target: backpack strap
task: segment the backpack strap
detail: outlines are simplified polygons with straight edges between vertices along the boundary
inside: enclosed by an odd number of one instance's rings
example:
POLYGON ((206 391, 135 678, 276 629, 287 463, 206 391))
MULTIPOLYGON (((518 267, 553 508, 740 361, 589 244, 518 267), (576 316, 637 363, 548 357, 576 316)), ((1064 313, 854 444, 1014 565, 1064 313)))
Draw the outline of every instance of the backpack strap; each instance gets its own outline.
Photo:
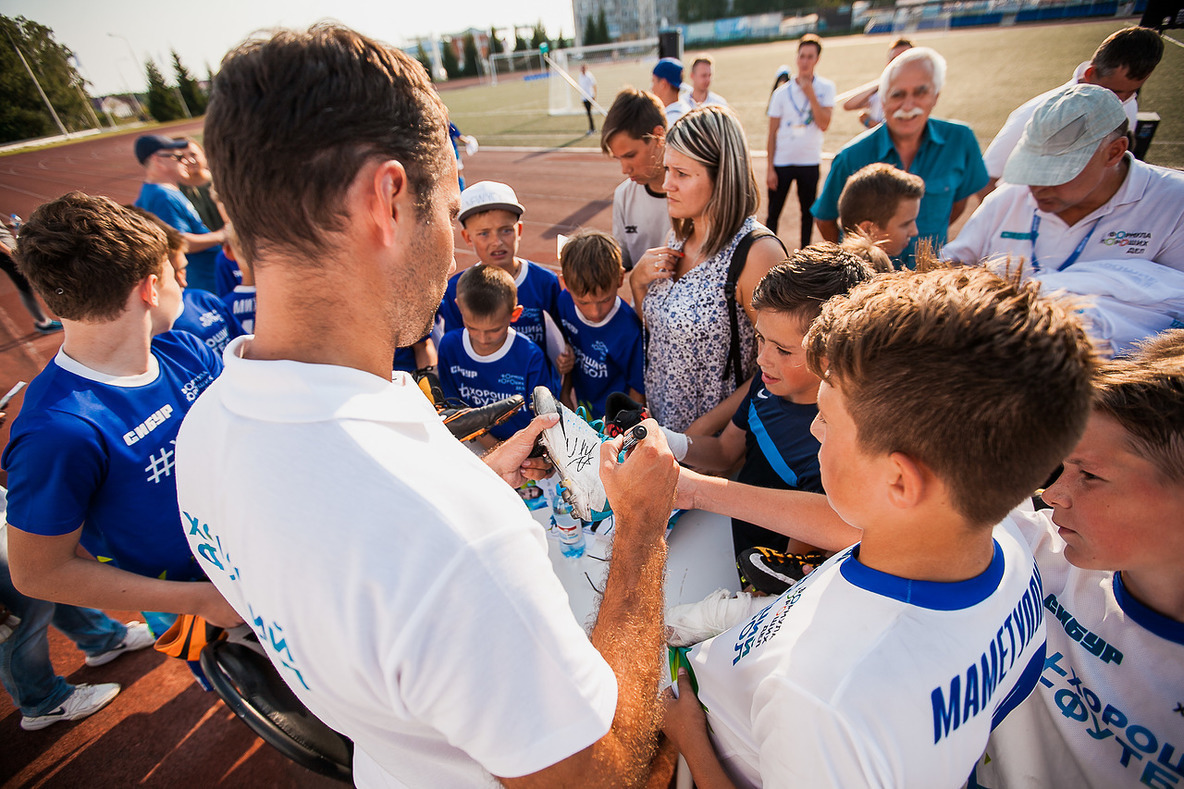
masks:
POLYGON ((738 280, 744 268, 750 247, 756 240, 768 237, 776 240, 788 257, 785 246, 775 234, 762 227, 757 227, 739 241, 729 264, 724 288, 725 301, 728 311, 730 331, 730 345, 726 365, 722 376, 725 381, 730 376, 734 379, 735 387, 739 388, 743 382, 736 292, 738 287, 738 280))

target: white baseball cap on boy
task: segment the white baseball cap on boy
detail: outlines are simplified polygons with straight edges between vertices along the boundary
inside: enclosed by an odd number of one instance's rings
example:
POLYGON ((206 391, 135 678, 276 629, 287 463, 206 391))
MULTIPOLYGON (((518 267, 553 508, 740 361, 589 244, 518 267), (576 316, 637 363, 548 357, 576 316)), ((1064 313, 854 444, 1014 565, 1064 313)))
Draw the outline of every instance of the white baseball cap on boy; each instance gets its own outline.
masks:
POLYGON ((507 184, 490 181, 481 181, 466 188, 461 194, 461 207, 458 216, 458 221, 463 225, 467 218, 473 214, 491 210, 506 210, 520 217, 524 212, 524 208, 518 201, 514 190, 507 184))

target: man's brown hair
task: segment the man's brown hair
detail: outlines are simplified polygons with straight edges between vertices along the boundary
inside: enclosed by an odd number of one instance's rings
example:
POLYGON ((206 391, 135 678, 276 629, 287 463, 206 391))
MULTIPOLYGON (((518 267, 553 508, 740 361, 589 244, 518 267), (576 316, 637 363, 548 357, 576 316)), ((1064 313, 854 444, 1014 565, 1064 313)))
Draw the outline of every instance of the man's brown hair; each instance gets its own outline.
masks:
POLYGON ((154 214, 136 206, 124 204, 124 208, 150 221, 165 233, 168 253, 170 257, 179 251, 186 251, 187 243, 181 233, 166 223, 154 214))
POLYGON ((822 41, 820 37, 815 34, 807 33, 800 38, 797 48, 799 51, 803 46, 812 45, 817 48, 817 54, 820 55, 822 50, 822 41))
POLYGON ((345 194, 364 164, 375 159, 399 161, 406 169, 411 192, 421 213, 428 208, 451 151, 448 143, 446 110, 419 63, 402 52, 338 25, 318 24, 306 31, 279 31, 267 39, 248 40, 227 54, 215 79, 203 137, 219 191, 236 228, 243 256, 257 262, 259 249, 273 247, 298 251, 313 265, 334 246, 325 233, 345 228, 345 194))
POLYGON ((1128 445, 1132 452, 1153 464, 1164 479, 1176 484, 1184 483, 1184 330, 1178 329, 1165 332, 1145 342, 1131 355, 1104 363, 1097 380, 1094 404, 1096 410, 1114 419, 1126 432, 1128 445))
POLYGON ((696 56, 691 65, 691 71, 693 71, 695 67, 701 63, 715 67, 714 66, 714 61, 713 57, 705 53, 696 56))
POLYGON ((754 310, 767 310, 790 315, 800 320, 803 331, 818 317, 825 302, 834 296, 848 293, 855 286, 870 279, 875 274, 866 261, 830 242, 821 242, 798 250, 768 272, 754 288, 751 303, 754 310))
POLYGON ((1108 76, 1120 67, 1126 67, 1128 78, 1135 80, 1146 80, 1163 57, 1164 46, 1161 36, 1155 30, 1136 26, 1122 29, 1108 36, 1099 46, 1092 57, 1091 63, 1097 70, 1100 76, 1108 76))
POLYGON ((475 317, 488 318, 500 315, 504 312, 512 312, 517 305, 517 293, 514 278, 504 270, 495 266, 485 265, 474 265, 465 271, 457 281, 456 299, 465 309, 475 317))
POLYGON ((870 164, 857 171, 848 178, 839 197, 838 206, 841 227, 848 231, 865 221, 870 221, 881 228, 887 227, 897 210, 901 199, 923 198, 925 187, 923 179, 916 175, 901 170, 889 164, 883 162, 870 164))
POLYGON ((166 234, 151 221, 105 197, 92 196, 76 191, 39 206, 20 230, 16 257, 18 268, 54 313, 69 320, 101 322, 115 319, 123 313, 132 290, 149 274, 162 275, 168 252, 166 234))
POLYGON ((617 289, 624 271, 620 249, 615 239, 609 234, 596 230, 581 230, 569 238, 560 254, 561 272, 566 286, 575 296, 584 296, 617 289))
POLYGON ((606 154, 611 154, 608 143, 614 135, 623 132, 634 139, 645 140, 654 134, 655 127, 668 128, 663 105, 655 95, 649 92, 628 87, 619 92, 613 102, 602 125, 601 136, 601 149, 606 154))
POLYGON ((1079 440, 1089 414, 1095 365, 1092 347, 1075 316, 1057 302, 1040 297, 1038 283, 1004 279, 982 268, 967 267, 920 272, 904 271, 881 275, 826 303, 805 339, 809 368, 842 391, 862 449, 873 454, 901 453, 925 465, 946 484, 954 509, 971 524, 986 526, 996 523, 1040 485, 1079 440))

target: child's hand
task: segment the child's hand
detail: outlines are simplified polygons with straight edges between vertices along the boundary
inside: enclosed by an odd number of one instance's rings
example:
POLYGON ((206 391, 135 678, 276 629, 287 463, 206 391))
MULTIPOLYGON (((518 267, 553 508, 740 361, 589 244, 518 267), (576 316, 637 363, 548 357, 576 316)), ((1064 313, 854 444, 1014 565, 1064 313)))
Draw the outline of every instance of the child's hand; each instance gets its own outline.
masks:
POLYGON ((558 373, 562 376, 570 372, 574 367, 574 352, 570 346, 566 346, 563 352, 558 355, 556 359, 556 365, 558 373))
POLYGON ((673 688, 667 688, 662 694, 663 710, 662 731, 675 745, 682 754, 697 748, 701 748, 707 737, 706 715, 692 689, 690 680, 685 667, 678 670, 677 697, 673 688))

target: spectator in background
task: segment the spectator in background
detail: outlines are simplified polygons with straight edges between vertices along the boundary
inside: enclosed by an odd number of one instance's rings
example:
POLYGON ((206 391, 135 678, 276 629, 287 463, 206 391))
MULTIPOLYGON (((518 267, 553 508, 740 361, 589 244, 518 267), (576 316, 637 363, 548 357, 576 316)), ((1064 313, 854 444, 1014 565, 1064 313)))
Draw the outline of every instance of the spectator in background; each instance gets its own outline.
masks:
POLYGON ((1080 64, 1069 82, 1057 89, 1042 94, 1030 100, 1012 112, 983 155, 990 179, 987 186, 979 193, 982 199, 992 191, 1003 174, 1009 156, 1019 142, 1025 126, 1038 107, 1052 95, 1074 84, 1093 84, 1111 90, 1122 103, 1127 117, 1129 131, 1133 132, 1137 124, 1137 92, 1150 76, 1162 57, 1164 45, 1157 31, 1139 27, 1129 27, 1118 31, 1107 37, 1097 49, 1090 60, 1080 64))
MULTIPOLYGON (((987 175, 976 138, 968 124, 930 118, 944 83, 947 63, 941 55, 928 47, 914 47, 892 60, 881 75, 880 90, 886 118, 884 123, 857 136, 836 154, 822 191, 812 208, 819 230, 825 239, 837 242, 840 235, 838 221, 838 199, 849 176, 869 163, 886 162, 921 177, 926 183, 917 221, 918 235, 938 247, 945 243, 949 225, 964 212, 967 200, 987 183, 987 175)), ((904 252, 902 264, 912 268, 917 239, 913 238, 904 252)))
POLYGON ((667 124, 660 100, 650 93, 627 87, 615 98, 602 127, 601 150, 617 161, 626 180, 617 186, 613 196, 612 233, 621 249, 623 267, 629 272, 647 250, 663 245, 670 230, 670 218, 663 186, 665 175, 663 165, 667 124))
POLYGON ((222 230, 210 231, 194 207, 181 192, 179 186, 183 180, 189 178, 188 153, 189 141, 172 139, 161 135, 143 135, 135 141, 135 155, 145 170, 145 179, 134 205, 154 214, 181 233, 187 244, 189 261, 188 278, 190 287, 210 291, 215 291, 215 261, 221 244, 225 237, 222 230))
POLYGON ((693 62, 691 69, 691 77, 692 91, 683 99, 693 107, 712 105, 727 106, 727 101, 721 96, 709 90, 713 78, 714 60, 708 54, 699 54, 693 62))
POLYGON ((13 255, 16 245, 16 241, 12 234, 4 225, 0 223, 0 268, 12 279, 24 307, 34 319, 34 327, 40 334, 49 334, 63 330, 61 322, 49 317, 37 299, 27 279, 17 270, 13 255))
POLYGON ((808 34, 800 39, 797 50, 798 75, 774 92, 767 113, 770 119, 768 137, 768 208, 767 227, 777 234, 780 214, 791 185, 796 181, 801 215, 800 246, 804 248, 809 245, 813 229, 813 217, 809 209, 815 200, 820 173, 823 134, 829 126, 835 100, 835 83, 813 73, 821 54, 821 41, 816 35, 808 34))
POLYGON ((592 134, 596 131, 592 113, 592 106, 597 94, 597 82, 595 77, 585 64, 581 64, 578 82, 581 97, 586 113, 589 127, 587 134, 592 134))
POLYGON ((651 87, 653 94, 657 96, 664 106, 668 127, 684 114, 691 109, 690 105, 679 96, 683 79, 683 64, 676 58, 662 58, 653 69, 651 87))
MULTIPOLYGON (((866 128, 870 128, 884 121, 884 115, 881 98, 879 92, 879 78, 845 93, 845 100, 842 106, 847 111, 861 110, 859 120, 866 128)), ((890 63, 895 57, 914 46, 908 39, 900 38, 891 43, 888 53, 887 62, 890 63)))
POLYGON ((184 151, 187 174, 181 178, 178 186, 183 195, 191 202, 204 224, 212 231, 220 230, 224 225, 224 221, 218 209, 215 199, 212 195, 212 178, 203 148, 193 138, 187 138, 188 148, 184 151))

